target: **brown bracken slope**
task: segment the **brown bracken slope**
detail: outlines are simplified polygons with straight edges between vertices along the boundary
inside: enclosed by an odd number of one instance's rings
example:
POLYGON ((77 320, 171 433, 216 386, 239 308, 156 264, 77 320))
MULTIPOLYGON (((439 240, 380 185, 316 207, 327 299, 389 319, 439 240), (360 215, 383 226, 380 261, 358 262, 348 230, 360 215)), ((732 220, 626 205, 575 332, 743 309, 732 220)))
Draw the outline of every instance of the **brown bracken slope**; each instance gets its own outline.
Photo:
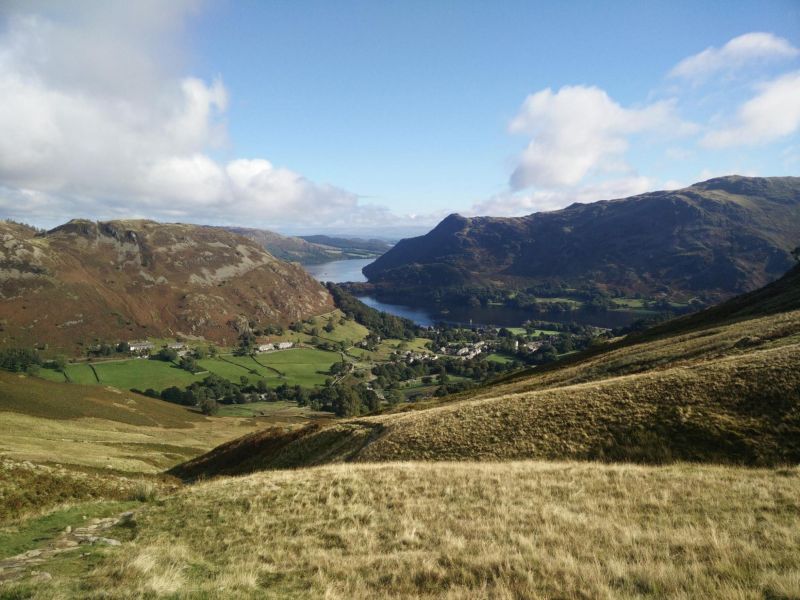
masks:
POLYGON ((253 324, 287 323, 332 310, 332 301, 326 290, 298 266, 279 261, 253 241, 219 228, 138 220, 99 222, 76 219, 43 234, 23 225, 0 221, 0 346, 28 346, 48 344, 49 349, 75 352, 99 341, 112 342, 150 337, 198 336, 217 343, 234 343, 240 331, 253 324))

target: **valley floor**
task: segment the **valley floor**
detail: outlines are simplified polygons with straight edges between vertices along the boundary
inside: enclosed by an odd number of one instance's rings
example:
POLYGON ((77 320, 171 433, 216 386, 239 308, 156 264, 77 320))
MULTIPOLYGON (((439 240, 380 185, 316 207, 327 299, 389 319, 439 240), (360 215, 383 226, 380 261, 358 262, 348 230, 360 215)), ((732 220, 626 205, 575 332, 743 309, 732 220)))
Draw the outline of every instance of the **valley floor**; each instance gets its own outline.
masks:
POLYGON ((102 556, 67 576, 0 586, 0 597, 169 598, 418 598, 800 598, 800 469, 796 467, 765 469, 695 465, 643 466, 523 461, 498 463, 402 463, 339 465, 221 478, 192 485, 137 510, 133 540, 105 550, 102 556))

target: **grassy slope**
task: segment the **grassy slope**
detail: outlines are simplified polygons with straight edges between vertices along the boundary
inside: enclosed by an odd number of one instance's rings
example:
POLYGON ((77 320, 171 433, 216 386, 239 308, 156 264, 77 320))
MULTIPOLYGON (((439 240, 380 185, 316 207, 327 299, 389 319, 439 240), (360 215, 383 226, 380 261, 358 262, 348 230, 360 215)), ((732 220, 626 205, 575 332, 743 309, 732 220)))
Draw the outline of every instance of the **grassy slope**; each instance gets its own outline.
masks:
POLYGON ((414 410, 340 422, 326 429, 308 428, 305 435, 271 438, 262 445, 255 443, 247 461, 240 464, 222 447, 173 471, 184 478, 213 473, 241 473, 260 468, 290 467, 340 461, 548 459, 587 459, 662 462, 681 460, 768 464, 800 461, 800 348, 800 310, 743 318, 774 306, 798 308, 794 295, 800 282, 800 267, 768 292, 755 298, 735 300, 736 310, 719 307, 715 313, 696 316, 693 320, 645 337, 636 344, 622 344, 549 369, 463 395, 457 401, 421 403, 414 410))
POLYGON ((793 598, 800 594, 798 571, 800 474, 797 469, 752 470, 714 466, 609 466, 569 463, 508 462, 479 464, 401 463, 386 465, 338 465, 294 471, 267 472, 236 479, 225 478, 192 486, 139 513, 136 542, 115 550, 90 576, 39 584, 34 597, 48 598, 60 591, 71 597, 390 598, 793 598))
POLYGON ((31 377, 24 377, 0 371, 0 454, 18 459, 97 467, 110 467, 128 472, 157 472, 201 453, 223 442, 252 431, 261 426, 252 419, 210 419, 179 406, 110 388, 54 383, 31 377))

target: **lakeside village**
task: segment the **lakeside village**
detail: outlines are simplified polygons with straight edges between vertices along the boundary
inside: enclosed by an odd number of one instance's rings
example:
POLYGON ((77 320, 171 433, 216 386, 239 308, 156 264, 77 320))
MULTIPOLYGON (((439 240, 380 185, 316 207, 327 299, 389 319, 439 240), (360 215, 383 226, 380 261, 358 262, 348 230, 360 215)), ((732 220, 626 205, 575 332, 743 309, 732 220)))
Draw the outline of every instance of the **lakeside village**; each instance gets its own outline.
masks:
POLYGON ((613 336, 615 332, 587 325, 529 322, 520 327, 465 327, 440 323, 433 327, 421 327, 407 320, 371 309, 333 288, 339 308, 331 313, 284 326, 250 324, 239 332, 237 345, 219 347, 204 340, 178 338, 171 340, 130 340, 122 342, 85 344, 84 357, 53 356, 46 347, 28 351, 5 351, 0 358, 0 367, 28 371, 51 380, 112 386, 191 407, 210 415, 217 413, 221 405, 285 401, 342 416, 364 414, 386 406, 461 392, 507 372, 549 363, 613 336))

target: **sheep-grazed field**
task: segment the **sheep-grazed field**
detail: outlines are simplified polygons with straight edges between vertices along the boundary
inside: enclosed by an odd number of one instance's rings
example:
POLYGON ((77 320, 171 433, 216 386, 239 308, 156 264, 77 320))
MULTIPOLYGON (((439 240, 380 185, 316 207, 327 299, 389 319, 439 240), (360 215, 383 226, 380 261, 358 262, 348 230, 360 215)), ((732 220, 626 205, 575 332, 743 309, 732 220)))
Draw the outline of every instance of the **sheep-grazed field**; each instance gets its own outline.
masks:
POLYGON ((508 462, 504 463, 400 463, 328 466, 294 471, 269 472, 196 484, 139 511, 133 541, 107 551, 95 565, 49 581, 7 584, 3 597, 168 598, 688 598, 800 598, 800 472, 799 468, 757 469, 679 464, 665 467, 576 463, 508 462))

